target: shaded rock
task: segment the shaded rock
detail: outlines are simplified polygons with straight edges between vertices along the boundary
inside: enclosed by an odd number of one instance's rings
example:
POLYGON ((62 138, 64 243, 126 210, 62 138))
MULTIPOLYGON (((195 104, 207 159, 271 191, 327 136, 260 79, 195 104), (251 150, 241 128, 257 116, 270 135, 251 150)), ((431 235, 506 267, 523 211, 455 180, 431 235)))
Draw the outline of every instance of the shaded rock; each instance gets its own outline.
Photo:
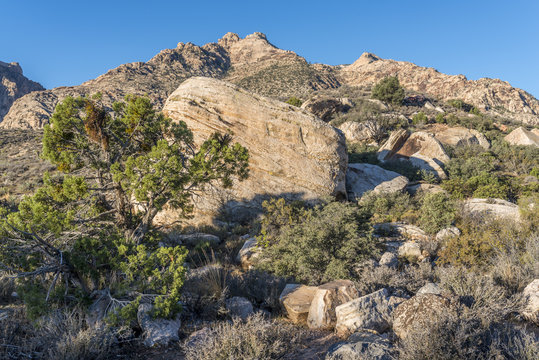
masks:
POLYGON ((460 236, 461 232, 458 228, 454 226, 450 226, 450 227, 440 230, 436 235, 436 239, 437 241, 441 241, 460 236))
POLYGON ((473 216, 482 216, 501 219, 512 220, 518 222, 521 220, 520 213, 518 205, 505 200, 497 199, 486 199, 474 198, 463 201, 463 205, 465 210, 470 212, 473 216))
POLYGON ((329 122, 332 118, 334 116, 339 113, 346 112, 350 109, 350 105, 343 101, 339 99, 331 98, 314 98, 306 101, 302 104, 301 108, 306 110, 315 115, 324 121, 329 122))
POLYGON ((356 163, 354 164, 349 164, 346 176, 346 182, 349 198, 359 200, 363 194, 368 191, 372 191, 375 193, 385 193, 402 192, 408 184, 408 179, 404 176, 392 171, 386 170, 376 165, 361 163, 356 163))
MULTIPOLYGON (((326 196, 333 196, 342 199, 346 198, 345 177, 347 166, 347 157, 344 137, 341 132, 301 109, 263 96, 255 95, 232 84, 209 78, 191 78, 183 83, 167 100, 163 112, 175 121, 185 121, 194 134, 194 141, 197 147, 215 132, 226 133, 230 131, 234 134, 234 140, 247 148, 249 152, 249 178, 241 183, 234 183, 231 189, 224 189, 216 186, 194 200, 194 223, 211 222, 217 215, 225 213, 236 221, 248 220, 261 210, 261 202, 271 196, 285 197, 289 200, 315 201, 326 196)), ((165 223, 175 220, 174 212, 163 212, 156 217, 156 223, 165 223)))
POLYGON ((351 280, 337 280, 322 285, 317 288, 309 310, 307 322, 309 328, 324 328, 329 329, 334 327, 336 320, 335 308, 340 305, 358 297, 359 294, 351 280))
POLYGON ((417 294, 432 294, 439 295, 441 294, 441 290, 439 286, 437 284, 430 282, 426 284, 417 291, 417 294))
POLYGON ((419 227, 401 222, 394 222, 390 223, 385 223, 375 224, 374 227, 375 231, 382 232, 388 234, 396 234, 403 237, 411 240, 422 241, 429 241, 430 237, 421 229, 419 227))
POLYGON ((380 148, 377 155, 379 161, 384 161, 393 158, 397 151, 403 146, 405 142, 408 138, 410 134, 404 129, 398 129, 400 130, 393 131, 388 139, 380 148))
POLYGON ((402 259, 406 259, 409 263, 416 263, 420 261, 424 258, 420 244, 414 241, 405 241, 398 249, 398 257, 402 259))
POLYGON ((529 145, 539 147, 539 129, 534 129, 530 132, 522 127, 519 127, 504 137, 504 140, 513 145, 529 145))
POLYGON ((364 122, 348 121, 342 124, 338 127, 344 134, 347 141, 351 143, 369 143, 376 142, 378 138, 382 135, 383 130, 378 123, 379 122, 369 120, 364 122))
POLYGON ((279 300, 286 312, 290 320, 295 323, 306 323, 308 316, 311 304, 315 295, 317 288, 313 286, 309 286, 296 284, 287 284, 281 294, 279 300))
POLYGON ((211 336, 213 332, 209 327, 205 327, 192 333, 185 342, 184 345, 187 348, 191 348, 196 346, 200 343, 204 343, 211 336))
POLYGON ((526 306, 522 314, 529 321, 533 322, 537 325, 539 325, 539 279, 535 279, 529 284, 526 287, 523 291, 523 294, 526 300, 526 306))
POLYGON ((88 309, 86 316, 86 321, 89 327, 94 327, 103 321, 107 314, 108 309, 111 301, 109 296, 110 294, 108 290, 101 290, 93 293, 95 299, 88 309))
POLYGON ((339 306, 335 310, 337 319, 335 329, 339 336, 347 336, 359 329, 365 329, 374 330, 381 333, 390 328, 391 320, 391 314, 394 308, 404 299, 391 296, 388 290, 384 288, 375 292, 350 301, 339 306))
POLYGON ((392 344, 387 338, 387 336, 382 336, 374 331, 362 330, 351 335, 346 341, 335 344, 329 349, 325 360, 351 360, 366 359, 373 360, 391 360, 396 359, 392 344))
POLYGON ((249 300, 243 297, 236 296, 228 299, 225 302, 226 309, 228 310, 230 316, 234 317, 238 317, 244 320, 254 313, 253 306, 249 300))
POLYGON ((194 233, 190 234, 186 234, 178 235, 174 239, 182 244, 194 246, 205 243, 209 243, 211 245, 216 245, 220 243, 221 239, 217 236, 211 234, 199 233, 194 233))
POLYGON ((243 269, 250 269, 254 264, 256 260, 260 257, 262 250, 257 246, 257 242, 256 238, 250 238, 245 241, 242 247, 239 251, 236 260, 239 264, 240 263, 243 269))
POLYGON ((152 319, 151 312, 154 306, 144 303, 139 305, 137 316, 138 322, 143 332, 144 341, 144 345, 148 347, 159 346, 166 346, 171 342, 179 341, 178 333, 181 325, 181 321, 179 315, 174 319, 152 319))
POLYGON ((396 255, 392 252, 385 252, 381 257, 379 261, 379 265, 382 266, 386 266, 390 268, 396 268, 398 265, 398 259, 396 255))
POLYGON ((441 296, 433 294, 419 294, 405 301, 398 306, 393 313, 393 330, 398 337, 402 339, 408 336, 409 331, 416 327, 423 326, 434 320, 442 314, 452 311, 453 309, 449 300, 441 296))

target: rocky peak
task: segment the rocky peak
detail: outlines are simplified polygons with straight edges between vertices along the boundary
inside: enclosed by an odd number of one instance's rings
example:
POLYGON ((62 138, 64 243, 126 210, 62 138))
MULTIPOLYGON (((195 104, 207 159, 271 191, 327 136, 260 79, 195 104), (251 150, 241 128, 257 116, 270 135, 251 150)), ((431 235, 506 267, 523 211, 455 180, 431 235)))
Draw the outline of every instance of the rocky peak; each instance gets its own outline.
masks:
POLYGON ((360 66, 368 64, 382 59, 376 55, 368 52, 364 52, 352 65, 353 66, 360 66))
POLYGON ((218 40, 218 44, 224 48, 229 49, 231 45, 240 41, 240 37, 236 33, 228 32, 222 38, 218 40))
POLYGON ((28 93, 38 90, 43 90, 44 88, 38 83, 30 80, 24 76, 21 66, 16 62, 7 63, 0 61, 0 123, 8 112, 13 103, 19 98, 28 93))

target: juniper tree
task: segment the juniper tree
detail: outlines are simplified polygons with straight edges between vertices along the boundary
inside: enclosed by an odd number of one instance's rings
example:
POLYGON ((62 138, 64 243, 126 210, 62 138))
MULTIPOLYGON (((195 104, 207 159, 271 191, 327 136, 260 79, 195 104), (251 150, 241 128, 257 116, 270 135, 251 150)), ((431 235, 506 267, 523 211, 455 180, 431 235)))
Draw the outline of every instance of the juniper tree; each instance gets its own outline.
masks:
POLYGON ((99 98, 67 98, 58 105, 43 135, 43 157, 56 165, 61 175, 45 175, 44 184, 36 193, 23 199, 14 213, 0 208, 0 270, 8 272, 15 276, 28 279, 34 287, 43 288, 41 302, 48 301, 53 297, 64 300, 82 295, 86 297, 97 290, 106 290, 112 305, 125 305, 136 299, 150 297, 155 301, 157 315, 170 316, 176 311, 180 288, 183 283, 186 249, 179 247, 158 247, 159 229, 152 224, 154 217, 166 205, 187 217, 192 210, 191 196, 213 182, 219 182, 225 187, 230 187, 234 178, 242 180, 248 176, 248 151, 239 144, 232 144, 231 134, 215 134, 197 148, 194 144, 192 134, 184 122, 176 122, 155 111, 148 98, 128 96, 125 102, 115 103, 109 112, 99 102, 99 98))

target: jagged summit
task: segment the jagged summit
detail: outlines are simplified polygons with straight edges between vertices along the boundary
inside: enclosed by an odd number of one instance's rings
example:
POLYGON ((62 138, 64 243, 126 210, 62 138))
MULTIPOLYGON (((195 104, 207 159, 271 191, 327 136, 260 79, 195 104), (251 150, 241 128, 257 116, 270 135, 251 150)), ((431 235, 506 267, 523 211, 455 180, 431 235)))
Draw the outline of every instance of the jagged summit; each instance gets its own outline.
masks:
MULTIPOLYGON (((460 99, 485 111, 502 108, 504 116, 526 124, 539 124, 539 101, 526 92, 498 79, 467 80, 464 75, 446 75, 432 68, 421 67, 409 62, 384 59, 366 51, 351 65, 332 66, 320 64, 311 64, 292 51, 280 49, 269 42, 265 34, 256 32, 242 38, 237 34, 229 32, 216 42, 199 46, 190 42, 177 44, 176 48, 162 50, 147 62, 135 62, 122 65, 78 86, 64 87, 30 93, 13 102, 17 97, 12 97, 4 111, 0 110, 1 128, 40 128, 47 122, 57 103, 67 96, 76 96, 102 92, 104 105, 109 105, 128 94, 147 95, 158 107, 162 106, 167 98, 185 79, 195 76, 213 77, 229 81, 258 94, 284 99, 291 96, 308 97, 312 92, 324 89, 338 88, 343 85, 367 88, 387 76, 397 76, 404 87, 440 100, 460 99)), ((12 73, 23 72, 17 64, 0 63, 0 70, 9 68, 12 73)), ((34 88, 26 92, 42 89, 34 88)))

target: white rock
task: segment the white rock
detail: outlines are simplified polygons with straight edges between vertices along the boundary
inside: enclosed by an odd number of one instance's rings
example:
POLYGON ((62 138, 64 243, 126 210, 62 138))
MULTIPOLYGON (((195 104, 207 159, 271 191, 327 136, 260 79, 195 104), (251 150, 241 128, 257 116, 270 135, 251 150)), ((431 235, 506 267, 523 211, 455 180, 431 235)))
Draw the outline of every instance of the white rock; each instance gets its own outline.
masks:
POLYGON ((241 264, 243 269, 249 269, 253 266, 256 261, 260 256, 262 252, 262 249, 258 247, 256 238, 253 237, 246 240, 241 249, 240 249, 236 258, 236 261, 241 264))
POLYGON ((430 282, 426 284, 417 291, 417 294, 434 294, 439 295, 441 294, 441 290, 439 286, 437 284, 430 282))
POLYGON ((446 228, 439 231, 436 235, 436 239, 437 241, 441 241, 460 236, 461 232, 457 227, 453 226, 446 228))
POLYGON ((356 360, 360 359, 371 360, 391 360, 396 359, 393 350, 393 346, 386 336, 380 335, 374 331, 360 330, 349 337, 346 341, 335 344, 330 347, 326 356, 326 360, 356 360))
POLYGON ((398 259, 396 255, 392 252, 385 252, 381 257, 379 261, 379 265, 384 266, 386 266, 390 268, 396 268, 398 265, 398 259))
POLYGON ((349 164, 346 176, 348 194, 350 199, 354 199, 359 200, 363 194, 369 191, 376 193, 387 193, 402 192, 406 187, 408 183, 408 179, 404 176, 392 171, 386 170, 376 165, 361 163, 356 163, 352 164, 349 164))
POLYGON ((309 328, 315 328, 330 329, 335 326, 336 320, 335 308, 340 305, 360 296, 352 281, 348 280, 337 280, 322 285, 317 288, 309 310, 307 322, 309 328))
POLYGON ((138 322, 143 332, 144 341, 144 345, 148 347, 159 346, 167 346, 169 343, 178 341, 179 339, 178 333, 181 326, 181 321, 179 315, 174 319, 152 319, 151 312, 154 307, 150 304, 140 304, 137 315, 138 322))
POLYGON ((502 199, 488 199, 475 198, 463 201, 464 209, 470 212, 474 215, 501 219, 506 220, 512 220, 518 222, 521 220, 520 213, 518 205, 502 199))
POLYGON ((526 306, 523 312, 523 316, 530 321, 534 322, 535 324, 539 325, 539 279, 534 279, 531 283, 527 285, 523 292, 523 294, 526 299, 526 306))

